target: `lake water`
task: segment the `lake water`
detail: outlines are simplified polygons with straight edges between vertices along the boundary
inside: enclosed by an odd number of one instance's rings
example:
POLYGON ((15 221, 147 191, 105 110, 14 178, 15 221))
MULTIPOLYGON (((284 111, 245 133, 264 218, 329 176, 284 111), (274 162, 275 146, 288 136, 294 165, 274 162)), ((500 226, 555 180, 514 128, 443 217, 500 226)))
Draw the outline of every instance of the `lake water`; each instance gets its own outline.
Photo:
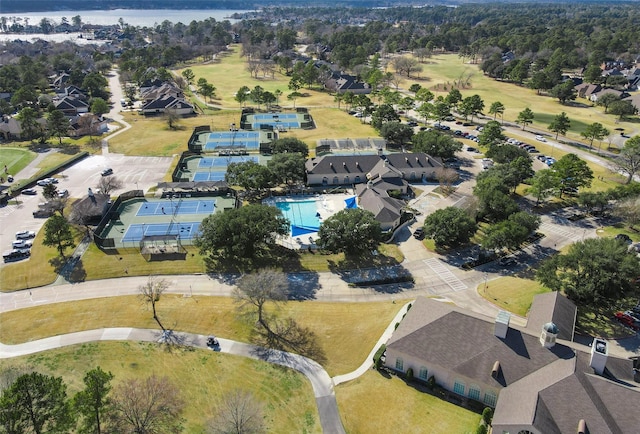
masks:
POLYGON ((70 23, 72 17, 79 15, 84 23, 98 25, 106 25, 117 24, 121 18, 125 23, 133 26, 148 27, 154 26, 166 20, 176 23, 188 24, 192 21, 202 21, 211 17, 218 21, 227 19, 232 23, 237 21, 230 18, 231 14, 253 12, 246 10, 221 10, 217 9, 205 10, 161 10, 114 9, 101 11, 96 10, 84 11, 61 11, 14 14, 0 14, 0 18, 5 16, 9 25, 17 18, 23 24, 27 18, 30 25, 36 25, 44 18, 50 19, 56 24, 61 23, 64 16, 70 23))

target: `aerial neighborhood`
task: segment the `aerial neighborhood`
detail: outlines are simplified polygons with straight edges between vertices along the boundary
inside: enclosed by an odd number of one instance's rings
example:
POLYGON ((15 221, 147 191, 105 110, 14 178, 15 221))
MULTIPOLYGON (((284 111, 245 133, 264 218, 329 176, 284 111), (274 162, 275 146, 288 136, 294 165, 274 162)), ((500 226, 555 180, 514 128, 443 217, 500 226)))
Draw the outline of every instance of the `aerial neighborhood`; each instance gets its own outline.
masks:
POLYGON ((0 432, 247 433, 327 433, 388 432, 532 434, 565 433, 637 433, 640 398, 640 214, 640 53, 637 49, 639 5, 515 3, 377 7, 356 2, 342 5, 287 6, 229 12, 221 21, 198 10, 187 23, 169 18, 186 10, 139 10, 140 22, 96 23, 97 10, 39 19, 10 1, 0 11, 0 94, 0 391, 0 432))

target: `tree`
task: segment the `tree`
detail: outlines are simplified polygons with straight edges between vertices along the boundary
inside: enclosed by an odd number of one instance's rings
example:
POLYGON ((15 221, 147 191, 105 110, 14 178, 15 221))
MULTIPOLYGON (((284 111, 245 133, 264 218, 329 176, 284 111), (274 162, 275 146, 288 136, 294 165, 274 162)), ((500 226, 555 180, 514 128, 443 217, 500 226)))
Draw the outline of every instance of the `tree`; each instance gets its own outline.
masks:
POLYGON ((398 74, 406 74, 406 78, 410 78, 412 73, 418 73, 423 70, 421 66, 417 60, 411 57, 400 56, 393 59, 392 63, 395 69, 398 74))
POLYGON ((519 113, 517 119, 516 118, 516 123, 522 124, 522 129, 524 132, 526 125, 531 124, 535 116, 533 112, 530 108, 525 108, 524 110, 519 113))
POLYGON ((602 74, 602 70, 599 65, 591 64, 585 68, 583 74, 583 78, 586 82, 594 84, 600 84, 603 80, 602 74))
POLYGON ((555 191, 558 191, 560 187, 560 180, 555 171, 548 169, 542 169, 535 173, 531 180, 531 187, 527 189, 527 193, 533 195, 536 199, 536 206, 553 195, 555 191))
POLYGON ((601 106, 603 106, 605 109, 604 113, 606 114, 607 113, 610 106, 614 103, 618 101, 620 101, 620 97, 614 93, 606 93, 606 94, 599 96, 596 102, 596 105, 601 106))
POLYGON ((392 105, 388 104, 382 104, 376 108, 373 112, 371 120, 371 125, 379 131, 384 124, 388 122, 398 122, 400 119, 398 115, 392 105))
POLYGON ((222 403, 217 410, 216 415, 209 425, 208 433, 213 434, 261 434, 267 432, 264 422, 263 408, 263 404, 259 402, 251 392, 239 389, 235 389, 225 395, 222 403))
POLYGON ((194 245, 199 248, 202 255, 212 255, 221 251, 229 257, 253 259, 260 249, 273 247, 277 235, 287 235, 289 231, 289 223, 282 215, 279 209, 264 205, 248 205, 237 209, 228 210, 223 213, 216 213, 204 219, 200 227, 200 233, 194 241, 194 245))
POLYGON ((454 139, 448 135, 439 133, 438 131, 433 130, 431 131, 421 131, 414 136, 413 143, 413 152, 423 152, 434 157, 440 157, 444 159, 453 158, 456 152, 460 151, 462 148, 462 143, 454 139))
POLYGON ((169 285, 168 281, 156 277, 151 275, 148 278, 146 283, 138 287, 139 296, 144 303, 151 305, 154 319, 162 330, 163 332, 167 331, 160 321, 156 309, 156 304, 160 299, 161 295, 168 289, 169 285))
POLYGON ((348 255, 355 255, 371 251, 377 249, 382 239, 382 233, 380 224, 371 212, 360 208, 353 209, 344 209, 328 218, 322 223, 318 232, 318 238, 317 243, 320 248, 335 253, 343 252, 348 255))
POLYGON ((457 108, 458 105, 463 99, 462 95, 459 89, 455 88, 452 88, 449 92, 445 98, 445 103, 449 105, 451 107, 457 108))
POLYGON ((505 106, 500 102, 496 101, 491 104, 491 105, 488 112, 494 115, 494 121, 498 115, 502 118, 505 110, 505 106))
POLYGON ((572 80, 568 80, 564 82, 556 85, 550 90, 550 95, 558 99, 561 104, 564 104, 568 101, 575 100, 577 95, 577 91, 575 89, 575 85, 572 80))
POLYGON ((176 433, 181 431, 183 420, 181 415, 185 405, 180 396, 180 389, 173 384, 167 377, 160 377, 153 375, 143 380, 137 378, 127 379, 115 387, 112 396, 112 411, 110 415, 111 421, 116 428, 113 432, 128 432, 144 434, 161 433, 176 433))
POLYGON ((624 172, 627 176, 626 184, 630 183, 635 175, 640 169, 640 136, 636 135, 626 141, 618 156, 613 161, 613 167, 616 172, 624 172))
POLYGON ((615 115, 619 117, 619 120, 624 120, 625 116, 632 115, 636 113, 636 107, 630 102, 632 101, 624 100, 625 101, 619 100, 621 101, 616 101, 612 103, 609 107, 609 114, 615 115))
POLYGON ((295 152, 290 153, 285 153, 275 154, 267 163, 267 167, 278 181, 287 185, 299 183, 304 181, 306 174, 305 164, 306 159, 302 154, 295 152))
POLYGON ((109 95, 108 91, 106 89, 108 86, 108 81, 103 75, 98 72, 89 72, 84 78, 82 84, 82 88, 87 90, 87 91, 92 98, 99 97, 104 99, 108 99, 109 95))
POLYGON ((234 99, 244 107, 249 96, 250 90, 248 86, 242 86, 236 93, 234 99))
POLYGON ((15 118, 20 122, 20 134, 21 138, 25 139, 32 140, 36 137, 37 132, 39 128, 38 119, 38 112, 30 107, 23 107, 19 112, 15 118))
POLYGON ((81 429, 80 432, 86 433, 99 434, 103 432, 105 418, 105 414, 109 411, 111 402, 108 396, 111 390, 110 382, 114 377, 112 373, 103 371, 100 367, 91 370, 86 373, 83 380, 85 388, 76 394, 73 399, 73 405, 76 410, 82 417, 81 429))
POLYGON ((59 215, 54 215, 45 222, 44 229, 45 235, 43 241, 43 245, 47 246, 56 247, 61 257, 64 257, 64 249, 71 247, 75 247, 75 244, 71 228, 67 220, 63 217, 59 215))
POLYGON ((67 388, 61 377, 48 376, 37 372, 31 372, 18 377, 9 388, 3 391, 0 397, 0 425, 6 433, 15 433, 32 432, 37 434, 50 432, 55 433, 70 432, 73 426, 73 419, 67 395, 67 388))
POLYGON ((269 329, 265 316, 264 307, 268 303, 278 306, 287 300, 289 289, 289 281, 284 273, 273 270, 264 269, 254 273, 246 274, 240 278, 236 286, 233 290, 233 295, 234 301, 244 308, 248 306, 255 308, 258 316, 258 322, 265 328, 269 329))
POLYGON ((589 167, 585 161, 580 159, 576 154, 566 154, 553 164, 553 169, 560 181, 559 198, 568 189, 577 189, 581 187, 590 187, 593 176, 593 172, 589 167))
POLYGON ((598 122, 594 122, 586 127, 585 130, 580 133, 585 139, 589 140, 589 147, 592 148, 593 142, 595 140, 601 140, 605 137, 609 135, 610 133, 602 124, 598 122))
POLYGON ((109 107, 107 103, 104 99, 97 97, 93 99, 91 105, 91 113, 95 114, 96 116, 100 117, 104 114, 109 112, 109 107))
POLYGON ((424 227, 426 236, 433 239, 437 247, 451 246, 451 247, 467 243, 477 230, 477 225, 474 219, 469 216, 465 211, 455 207, 451 206, 446 208, 440 209, 426 217, 424 227))
POLYGON ((178 128, 178 125, 180 118, 175 109, 171 108, 172 109, 166 109, 163 115, 163 116, 167 123, 167 125, 170 130, 174 130, 178 128))
POLYGON ((56 185, 54 184, 48 184, 43 187, 43 190, 42 194, 45 199, 50 200, 54 199, 54 198, 58 197, 58 190, 56 185))
POLYGON ((308 145, 303 141, 297 138, 293 137, 287 137, 283 138, 280 138, 271 143, 271 152, 275 154, 284 153, 299 153, 306 157, 308 156, 309 152, 308 145))
POLYGON ((186 80, 188 86, 190 86, 192 83, 195 77, 195 74, 192 69, 188 68, 181 72, 182 77, 186 80))
POLYGON ((231 185, 235 185, 243 187, 249 193, 267 188, 271 185, 272 172, 269 168, 253 161, 245 161, 247 162, 233 163, 229 164, 225 176, 225 181, 231 185))
MULTIPOLYGON (((409 88, 409 91, 414 93, 414 94, 418 94, 416 93, 423 87, 418 83, 412 83, 409 88)), ((416 99, 417 99, 417 95, 416 95, 416 99)))
POLYGON ((113 176, 102 176, 98 181, 96 187, 101 193, 105 194, 109 194, 114 191, 122 188, 123 184, 121 180, 117 177, 112 175, 113 176))
POLYGON ((534 231, 540 226, 540 217, 526 212, 518 212, 510 215, 507 219, 497 223, 486 229, 482 245, 486 249, 514 249, 520 246, 529 236, 534 231))
POLYGON ((501 125, 496 121, 488 121, 481 132, 478 134, 479 144, 485 146, 495 144, 501 142, 505 140, 505 135, 503 134, 501 125))
POLYGON ((452 186, 459 178, 459 174, 455 169, 446 167, 441 167, 436 170, 434 176, 439 183, 446 195, 447 194, 453 191, 452 186))
POLYGON ((427 88, 421 88, 416 92, 416 96, 415 98, 416 100, 424 103, 424 102, 428 102, 433 100, 434 98, 434 94, 427 88))
POLYGON ((508 144, 492 144, 484 155, 488 158, 490 158, 496 163, 503 164, 507 164, 519 157, 526 158, 527 160, 531 160, 528 152, 524 149, 508 144))
POLYGON ((610 302, 633 290, 634 281, 640 274, 640 264, 634 252, 629 252, 628 247, 624 242, 611 238, 593 238, 572 244, 566 254, 558 254, 544 261, 537 272, 536 279, 550 289, 563 292, 577 304, 586 305, 610 302))
POLYGON ((406 143, 410 142, 414 134, 414 131, 412 127, 406 124, 402 124, 399 122, 391 121, 393 122, 388 122, 382 125, 380 129, 380 134, 389 144, 398 146, 402 148, 406 143))
POLYGON ((498 221, 506 219, 509 215, 517 212, 518 206, 515 202, 509 195, 510 186, 505 183, 500 171, 504 170, 495 166, 479 174, 477 178, 477 182, 473 189, 474 195, 478 198, 479 206, 479 215, 491 221, 498 221))
POLYGON ((570 120, 565 112, 563 112, 555 116, 553 120, 548 127, 549 130, 556 133, 555 139, 558 139, 558 134, 566 135, 566 133, 570 127, 571 123, 570 120))
POLYGON ((458 108, 458 110, 464 117, 471 116, 471 121, 473 121, 473 118, 484 109, 484 103, 479 95, 473 95, 462 100, 458 108))
MULTIPOLYGON (((623 219, 630 229, 635 230, 635 226, 640 222, 640 198, 636 197, 631 197, 617 202, 614 206, 613 215, 623 219)), ((607 205, 608 201, 605 201, 600 203, 603 209, 607 205)))

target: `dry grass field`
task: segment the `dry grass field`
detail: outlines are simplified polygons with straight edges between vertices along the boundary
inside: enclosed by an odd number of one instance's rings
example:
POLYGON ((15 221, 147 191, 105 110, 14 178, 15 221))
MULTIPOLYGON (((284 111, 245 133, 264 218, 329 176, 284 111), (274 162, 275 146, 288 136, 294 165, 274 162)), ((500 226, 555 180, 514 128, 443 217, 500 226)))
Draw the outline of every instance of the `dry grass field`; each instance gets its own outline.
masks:
POLYGON ((207 422, 212 419, 223 402, 226 393, 235 389, 249 390, 262 405, 266 424, 271 432, 295 432, 318 433, 322 432, 311 385, 303 375, 291 370, 266 363, 227 354, 223 355, 209 350, 176 350, 170 352, 155 344, 131 342, 102 342, 78 345, 29 356, 0 361, 0 372, 11 366, 34 369, 44 374, 62 376, 69 388, 68 395, 72 396, 84 387, 81 380, 85 372, 98 366, 114 375, 113 386, 128 378, 145 378, 152 375, 165 376, 180 389, 180 398, 186 403, 183 416, 185 420, 183 433, 204 433, 207 422))

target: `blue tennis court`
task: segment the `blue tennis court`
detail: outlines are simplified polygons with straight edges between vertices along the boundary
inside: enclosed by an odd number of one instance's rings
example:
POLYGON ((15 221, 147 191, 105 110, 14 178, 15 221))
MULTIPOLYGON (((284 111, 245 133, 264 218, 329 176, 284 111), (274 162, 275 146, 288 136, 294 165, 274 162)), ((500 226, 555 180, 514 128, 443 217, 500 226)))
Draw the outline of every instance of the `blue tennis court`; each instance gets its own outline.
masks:
POLYGON ((284 120, 282 119, 289 120, 296 120, 298 119, 298 115, 294 113, 281 113, 283 114, 277 113, 269 113, 265 114, 254 114, 253 116, 254 120, 273 120, 277 119, 284 120))
POLYGON ((141 203, 136 215, 141 216, 171 215, 190 214, 210 214, 214 212, 216 200, 195 200, 191 199, 187 200, 180 199, 170 200, 146 202, 141 203))
POLYGON ((140 241, 143 236, 166 235, 179 235, 180 239, 184 240, 194 238, 198 233, 200 222, 188 222, 184 223, 166 223, 144 224, 133 224, 129 226, 121 242, 131 242, 140 241))
POLYGON ((225 180, 226 170, 224 171, 199 171, 194 174, 193 181, 201 182, 206 181, 221 181, 225 180))
POLYGON ((228 156, 226 157, 204 157, 199 160, 198 165, 199 168, 220 167, 226 167, 232 163, 241 163, 251 161, 257 163, 259 160, 257 156, 228 156))
POLYGON ((242 148, 249 149, 259 149, 259 132, 255 131, 244 131, 228 132, 213 132, 208 134, 205 146, 204 147, 205 150, 226 149, 242 148))
POLYGON ((256 121, 252 123, 252 128, 256 129, 260 129, 262 125, 267 125, 271 126, 275 129, 281 130, 283 128, 300 128, 300 123, 296 121, 280 121, 278 120, 268 121, 256 121))

